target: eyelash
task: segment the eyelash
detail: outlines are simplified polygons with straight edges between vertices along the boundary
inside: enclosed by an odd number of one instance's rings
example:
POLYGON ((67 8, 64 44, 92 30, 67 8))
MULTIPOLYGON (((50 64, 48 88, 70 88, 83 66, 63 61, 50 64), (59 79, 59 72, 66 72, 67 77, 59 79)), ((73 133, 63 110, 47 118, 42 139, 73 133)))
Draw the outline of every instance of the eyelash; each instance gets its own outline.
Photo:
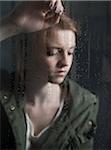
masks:
POLYGON ((68 55, 73 55, 73 52, 68 52, 68 55))
MULTIPOLYGON (((53 56, 59 54, 57 53, 61 53, 60 49, 59 51, 58 49, 55 53, 52 49, 52 51, 50 50, 48 51, 47 52, 47 56, 53 56)), ((73 55, 73 52, 68 52, 69 57, 71 55, 73 55)))
POLYGON ((58 53, 54 53, 50 51, 47 51, 47 56, 52 56, 57 54, 58 53))

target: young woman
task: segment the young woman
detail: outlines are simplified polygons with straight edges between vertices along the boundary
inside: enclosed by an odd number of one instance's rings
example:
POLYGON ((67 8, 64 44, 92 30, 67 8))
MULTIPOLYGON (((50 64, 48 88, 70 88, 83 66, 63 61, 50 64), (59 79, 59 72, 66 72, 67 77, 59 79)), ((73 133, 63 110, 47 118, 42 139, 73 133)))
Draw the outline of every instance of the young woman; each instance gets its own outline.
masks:
MULTIPOLYGON (((43 150, 47 150, 52 149, 59 150, 88 149, 88 150, 93 148, 93 138, 95 130, 96 125, 97 103, 96 97, 88 91, 80 87, 79 85, 68 78, 67 75, 70 70, 72 64, 75 46, 76 46, 76 37, 77 33, 76 24, 70 18, 63 14, 59 10, 58 14, 53 16, 54 17, 56 16, 58 21, 56 22, 54 18, 53 27, 51 16, 47 18, 50 19, 51 23, 42 24, 40 28, 36 28, 37 32, 30 34, 32 44, 26 49, 27 53, 27 57, 25 67, 25 88, 24 95, 21 93, 16 93, 11 90, 6 89, 1 91, 0 99, 1 103, 2 119, 2 123, 1 125, 3 129, 1 130, 3 137, 1 135, 2 143, 2 148, 11 148, 21 150, 30 149, 34 150, 38 149, 43 150)), ((30 32, 35 31, 35 26, 31 28, 31 23, 27 28, 33 29, 30 32)), ((27 21, 27 17, 23 20, 27 21)), ((12 34, 15 35, 15 30, 12 34)), ((40 20, 37 22, 41 24, 40 20)), ((8 37, 10 37, 8 33, 8 37)))

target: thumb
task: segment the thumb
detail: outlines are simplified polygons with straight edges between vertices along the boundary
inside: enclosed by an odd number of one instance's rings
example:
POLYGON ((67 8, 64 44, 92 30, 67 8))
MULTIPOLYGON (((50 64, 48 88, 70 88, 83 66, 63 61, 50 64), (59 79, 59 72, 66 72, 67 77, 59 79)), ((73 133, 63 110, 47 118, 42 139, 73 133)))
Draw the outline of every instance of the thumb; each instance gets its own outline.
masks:
POLYGON ((55 13, 53 16, 46 18, 45 17, 44 24, 44 28, 47 28, 52 26, 58 23, 59 23, 60 19, 60 15, 55 13))

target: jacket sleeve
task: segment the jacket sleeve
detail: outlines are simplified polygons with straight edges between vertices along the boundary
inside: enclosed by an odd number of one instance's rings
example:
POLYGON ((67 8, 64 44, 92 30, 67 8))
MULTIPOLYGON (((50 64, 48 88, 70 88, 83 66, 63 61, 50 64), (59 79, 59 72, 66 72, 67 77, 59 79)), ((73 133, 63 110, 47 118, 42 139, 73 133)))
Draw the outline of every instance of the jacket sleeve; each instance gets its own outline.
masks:
POLYGON ((13 133, 12 129, 8 120, 8 118, 6 114, 2 105, 1 104, 0 102, 0 135, 1 133, 0 138, 1 138, 0 143, 0 150, 11 149, 16 149, 15 139, 13 133))
POLYGON ((93 148, 93 142, 96 131, 97 125, 96 126, 96 121, 98 109, 98 102, 97 98, 93 95, 89 95, 88 98, 89 99, 91 99, 91 104, 87 107, 86 112, 87 112, 86 115, 86 119, 84 120, 83 121, 81 126, 79 130, 78 129, 78 134, 77 134, 79 141, 80 145, 79 143, 79 149, 82 150, 92 150, 93 148))
POLYGON ((98 98, 93 94, 89 91, 85 89, 80 87, 77 83, 75 83, 70 80, 69 81, 69 89, 71 96, 72 101, 70 111, 69 117, 70 122, 69 129, 70 127, 69 139, 70 139, 68 143, 68 150, 75 150, 75 146, 76 148, 76 150, 92 150, 93 148, 93 142, 96 130, 96 121, 98 109, 98 98))
POLYGON ((83 144, 81 144, 80 149, 81 150, 92 150, 93 148, 93 139, 91 140, 90 141, 83 144))
MULTIPOLYGON (((93 142, 96 130, 96 120, 98 108, 98 104, 97 99, 95 96, 91 95, 87 95, 87 98, 91 100, 93 102, 89 104, 86 104, 85 105, 84 110, 79 107, 78 110, 79 108, 81 109, 81 113, 80 113, 75 117, 77 118, 72 121, 74 122, 70 124, 69 129, 70 127, 70 132, 67 147, 66 145, 65 150, 93 150, 93 142), (75 126, 76 124, 76 128, 75 126)), ((87 101, 85 102, 87 103, 87 101)))

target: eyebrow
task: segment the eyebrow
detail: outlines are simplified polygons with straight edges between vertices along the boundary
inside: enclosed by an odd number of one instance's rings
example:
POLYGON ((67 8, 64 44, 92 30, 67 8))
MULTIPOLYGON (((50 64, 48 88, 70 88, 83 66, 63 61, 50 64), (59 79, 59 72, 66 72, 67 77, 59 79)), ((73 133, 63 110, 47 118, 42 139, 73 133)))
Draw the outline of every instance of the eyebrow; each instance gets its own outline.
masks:
POLYGON ((73 46, 68 49, 75 49, 76 47, 77 46, 73 46))
MULTIPOLYGON (((61 49, 61 50, 63 49, 57 46, 48 46, 46 47, 49 51, 50 48, 61 49)), ((77 46, 72 46, 68 49, 73 49, 73 51, 76 47, 77 46)))

